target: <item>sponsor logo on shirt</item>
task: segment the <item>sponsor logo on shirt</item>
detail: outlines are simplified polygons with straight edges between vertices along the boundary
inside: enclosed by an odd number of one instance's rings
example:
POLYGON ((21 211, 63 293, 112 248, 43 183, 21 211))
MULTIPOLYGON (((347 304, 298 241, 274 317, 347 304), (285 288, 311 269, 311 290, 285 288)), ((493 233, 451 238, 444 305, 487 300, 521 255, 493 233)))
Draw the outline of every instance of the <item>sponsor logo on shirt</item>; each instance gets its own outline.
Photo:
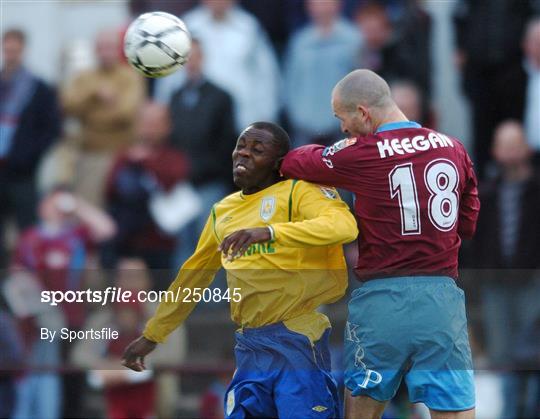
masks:
POLYGON ((274 241, 270 241, 266 243, 255 243, 250 245, 247 249, 243 256, 249 256, 259 254, 270 254, 275 253, 276 250, 274 246, 274 241))
POLYGON ((455 147, 451 139, 445 135, 438 133, 430 132, 427 138, 423 135, 419 135, 412 138, 392 139, 386 139, 376 142, 381 159, 398 154, 400 155, 416 153, 418 151, 424 151, 433 148, 438 148, 455 147))
POLYGON ((348 147, 353 145, 357 142, 357 138, 348 138, 338 141, 332 145, 325 148, 322 153, 323 157, 332 156, 336 153, 348 147))

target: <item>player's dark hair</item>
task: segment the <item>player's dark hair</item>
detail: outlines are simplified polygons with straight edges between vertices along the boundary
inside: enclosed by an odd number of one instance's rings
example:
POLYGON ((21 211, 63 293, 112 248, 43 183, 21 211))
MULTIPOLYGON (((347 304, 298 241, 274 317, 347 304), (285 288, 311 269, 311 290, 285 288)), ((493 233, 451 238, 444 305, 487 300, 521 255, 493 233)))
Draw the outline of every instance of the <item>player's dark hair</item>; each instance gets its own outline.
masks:
POLYGON ((24 45, 26 42, 26 36, 24 32, 22 30, 18 29, 9 29, 4 32, 2 36, 2 41, 6 41, 6 40, 11 38, 17 40, 24 45))
POLYGON ((283 128, 276 124, 269 122, 260 121, 252 124, 250 126, 256 129, 263 130, 271 134, 274 144, 278 145, 279 153, 279 157, 282 157, 286 155, 290 149, 290 139, 288 134, 283 128))

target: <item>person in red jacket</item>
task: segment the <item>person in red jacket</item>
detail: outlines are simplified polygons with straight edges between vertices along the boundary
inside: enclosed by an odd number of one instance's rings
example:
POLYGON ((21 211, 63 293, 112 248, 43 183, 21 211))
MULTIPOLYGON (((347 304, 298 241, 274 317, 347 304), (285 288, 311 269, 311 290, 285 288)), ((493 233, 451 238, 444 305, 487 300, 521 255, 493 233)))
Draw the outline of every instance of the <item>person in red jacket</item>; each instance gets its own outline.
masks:
POLYGON ((394 396, 402 380, 406 381, 411 402, 424 402, 430 409, 432 418, 470 418, 474 416, 475 395, 463 291, 455 284, 458 274, 458 252, 462 238, 471 238, 474 233, 480 205, 473 165, 462 144, 457 140, 408 120, 395 103, 385 80, 370 70, 355 70, 341 80, 333 90, 332 103, 335 116, 341 121, 342 131, 349 137, 329 146, 309 145, 295 149, 285 156, 280 170, 285 176, 347 189, 355 194, 354 211, 359 224, 357 274, 363 285, 352 293, 345 333, 345 352, 346 416, 350 418, 380 418, 388 400, 394 396))
POLYGON ((166 144, 171 128, 169 114, 166 106, 149 102, 142 107, 138 115, 136 128, 138 140, 134 145, 119 154, 116 158, 108 178, 106 193, 108 208, 118 226, 118 233, 113 244, 112 260, 104 261, 106 265, 114 266, 114 259, 120 256, 134 256, 143 258, 150 269, 170 268, 171 251, 175 244, 175 238, 161 230, 153 219, 149 209, 149 202, 153 194, 160 191, 169 191, 186 178, 189 168, 188 162, 184 155, 166 144))
POLYGON ((114 318, 109 326, 118 332, 118 338, 104 343, 104 352, 99 360, 98 369, 91 371, 89 378, 89 384, 98 389, 102 389, 105 397, 107 413, 107 417, 111 419, 144 418, 155 418, 156 404, 156 386, 152 371, 148 370, 143 374, 139 374, 129 371, 118 369, 120 358, 126 345, 140 334, 145 318, 144 307, 137 300, 113 304, 114 318))

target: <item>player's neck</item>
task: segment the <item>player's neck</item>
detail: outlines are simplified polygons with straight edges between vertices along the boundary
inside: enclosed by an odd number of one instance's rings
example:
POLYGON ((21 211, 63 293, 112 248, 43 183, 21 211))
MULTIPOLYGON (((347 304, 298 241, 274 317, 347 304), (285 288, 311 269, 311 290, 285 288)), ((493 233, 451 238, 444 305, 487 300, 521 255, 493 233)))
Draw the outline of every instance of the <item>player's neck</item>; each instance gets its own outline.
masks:
POLYGON ((278 174, 276 176, 268 179, 261 183, 257 185, 247 187, 242 189, 242 194, 247 195, 254 194, 263 190, 273 185, 281 180, 281 179, 278 174))
POLYGON ((381 115, 380 119, 376 125, 375 129, 377 129, 381 126, 388 123, 408 121, 408 119, 398 107, 390 109, 387 112, 381 115))

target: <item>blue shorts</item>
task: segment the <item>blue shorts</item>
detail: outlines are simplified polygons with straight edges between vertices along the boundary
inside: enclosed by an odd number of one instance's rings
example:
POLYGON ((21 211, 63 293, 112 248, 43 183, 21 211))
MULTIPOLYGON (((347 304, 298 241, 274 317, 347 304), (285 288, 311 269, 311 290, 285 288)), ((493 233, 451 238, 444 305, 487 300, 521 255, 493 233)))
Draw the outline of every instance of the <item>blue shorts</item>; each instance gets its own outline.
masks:
POLYGON ((411 402, 424 402, 430 409, 446 411, 459 411, 472 409, 475 404, 475 395, 472 360, 469 343, 463 291, 449 277, 402 277, 370 280, 354 291, 349 306, 349 316, 345 331, 345 384, 354 396, 364 395, 379 401, 390 400, 395 394, 403 378, 406 383, 411 402))
POLYGON ((340 417, 340 402, 337 390, 337 385, 331 374, 330 357, 328 343, 330 329, 326 330, 320 340, 313 344, 306 336, 289 330, 281 323, 252 329, 246 328, 236 333, 235 355, 237 368, 225 395, 225 414, 227 418, 264 417, 297 418, 323 418, 340 417))

